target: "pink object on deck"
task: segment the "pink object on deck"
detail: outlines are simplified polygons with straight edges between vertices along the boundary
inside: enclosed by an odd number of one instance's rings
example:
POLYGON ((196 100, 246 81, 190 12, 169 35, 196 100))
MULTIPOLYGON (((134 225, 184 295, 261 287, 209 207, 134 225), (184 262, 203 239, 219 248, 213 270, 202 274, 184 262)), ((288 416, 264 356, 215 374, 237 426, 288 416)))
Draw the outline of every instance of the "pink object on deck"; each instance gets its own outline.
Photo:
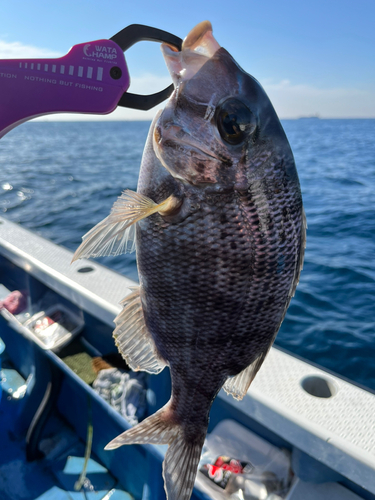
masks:
POLYGON ((27 293, 16 290, 8 295, 4 300, 0 301, 0 309, 4 308, 8 310, 11 314, 19 314, 26 309, 27 303, 27 293))
POLYGON ((16 126, 29 119, 39 116, 53 113, 66 112, 100 114, 108 114, 116 108, 121 97, 130 86, 130 79, 124 55, 120 47, 111 40, 104 39, 73 46, 67 55, 57 59, 36 59, 0 60, 0 138, 16 126))

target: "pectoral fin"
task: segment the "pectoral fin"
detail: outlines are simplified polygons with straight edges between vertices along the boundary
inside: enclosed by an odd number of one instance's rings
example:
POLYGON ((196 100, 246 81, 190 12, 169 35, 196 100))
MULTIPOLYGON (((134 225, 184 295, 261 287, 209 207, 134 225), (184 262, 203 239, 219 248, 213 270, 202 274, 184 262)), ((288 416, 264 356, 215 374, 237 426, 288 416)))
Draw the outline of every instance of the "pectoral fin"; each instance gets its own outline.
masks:
POLYGON ((73 257, 72 262, 81 258, 96 257, 110 255, 119 255, 123 253, 129 253, 135 250, 135 224, 142 219, 147 217, 154 213, 158 212, 162 215, 166 215, 170 212, 174 211, 180 202, 175 196, 171 195, 166 200, 159 204, 154 203, 151 199, 141 194, 126 189, 113 205, 110 215, 84 235, 82 243, 76 251, 73 257))

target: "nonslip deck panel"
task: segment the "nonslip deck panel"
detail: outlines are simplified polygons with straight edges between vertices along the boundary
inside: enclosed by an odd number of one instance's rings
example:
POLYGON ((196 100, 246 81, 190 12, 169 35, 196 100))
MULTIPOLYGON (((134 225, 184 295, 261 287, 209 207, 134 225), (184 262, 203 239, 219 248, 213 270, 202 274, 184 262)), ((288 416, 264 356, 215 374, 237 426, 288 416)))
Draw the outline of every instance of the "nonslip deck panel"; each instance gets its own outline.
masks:
POLYGON ((281 434, 290 443, 343 476, 359 484, 367 490, 375 494, 375 396, 370 393, 274 348, 258 374, 248 393, 243 410, 281 434), (334 396, 327 398, 312 396, 303 389, 301 384, 308 377, 314 377, 329 381, 337 388, 334 396))

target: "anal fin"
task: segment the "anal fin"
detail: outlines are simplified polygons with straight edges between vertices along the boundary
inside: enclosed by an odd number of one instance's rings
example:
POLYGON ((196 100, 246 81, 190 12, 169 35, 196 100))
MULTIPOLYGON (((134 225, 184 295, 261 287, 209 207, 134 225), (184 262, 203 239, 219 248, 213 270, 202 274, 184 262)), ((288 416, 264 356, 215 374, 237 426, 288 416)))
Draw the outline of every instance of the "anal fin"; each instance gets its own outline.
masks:
POLYGON ((163 370, 166 364, 158 354, 152 338, 145 323, 140 294, 140 287, 133 287, 133 292, 122 301, 123 309, 119 315, 115 318, 116 327, 113 333, 114 339, 119 351, 129 366, 134 371, 145 371, 151 373, 156 374, 163 370))
POLYGON ((238 374, 236 376, 230 377, 227 379, 223 387, 226 393, 232 395, 234 399, 241 400, 246 394, 249 388, 251 383, 255 377, 266 356, 268 352, 268 348, 267 350, 259 355, 253 363, 252 363, 238 374))

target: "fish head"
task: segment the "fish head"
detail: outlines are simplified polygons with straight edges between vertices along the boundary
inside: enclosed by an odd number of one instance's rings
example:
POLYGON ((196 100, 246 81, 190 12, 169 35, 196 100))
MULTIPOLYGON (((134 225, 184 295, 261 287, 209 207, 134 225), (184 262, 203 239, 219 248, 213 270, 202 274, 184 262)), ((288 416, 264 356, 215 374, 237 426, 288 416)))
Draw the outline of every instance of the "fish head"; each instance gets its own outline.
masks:
POLYGON ((188 35, 183 42, 181 51, 166 44, 162 45, 163 54, 174 83, 175 89, 155 125, 154 130, 154 151, 161 162, 173 177, 196 186, 213 188, 220 191, 234 188, 245 189, 251 177, 257 174, 263 153, 269 151, 278 151, 287 156, 292 154, 289 145, 275 111, 267 95, 257 80, 243 70, 226 50, 220 46, 213 36, 211 25, 207 20, 196 26, 188 35))

